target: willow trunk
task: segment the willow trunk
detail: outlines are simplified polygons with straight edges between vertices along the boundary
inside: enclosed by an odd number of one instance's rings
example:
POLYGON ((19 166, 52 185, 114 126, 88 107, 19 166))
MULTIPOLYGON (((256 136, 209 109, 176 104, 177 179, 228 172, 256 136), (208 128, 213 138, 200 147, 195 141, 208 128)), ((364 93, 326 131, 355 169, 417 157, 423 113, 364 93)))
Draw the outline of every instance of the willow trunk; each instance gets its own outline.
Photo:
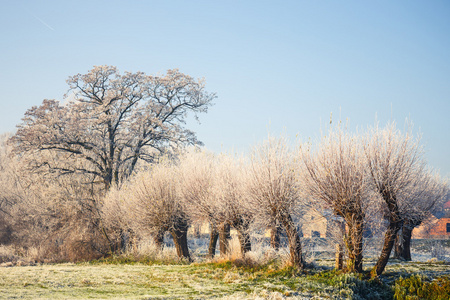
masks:
POLYGON ((230 248, 229 243, 230 238, 231 240, 230 230, 231 232, 230 224, 226 223, 222 223, 219 227, 219 246, 220 256, 225 256, 230 253, 229 252, 230 248))
POLYGON ((301 240, 296 227, 292 219, 291 215, 287 212, 281 212, 280 215, 280 221, 284 228, 288 239, 290 255, 290 262, 294 268, 301 270, 303 269, 304 265, 302 254, 301 240))
POLYGON ((171 234, 173 238, 174 244, 178 257, 188 259, 190 262, 191 258, 189 252, 187 240, 188 227, 189 227, 186 221, 184 220, 179 220, 173 227, 170 231, 171 234))
POLYGON ((219 237, 219 234, 215 225, 211 224, 210 227, 210 237, 208 251, 208 255, 211 259, 212 258, 215 256, 217 241, 219 237))

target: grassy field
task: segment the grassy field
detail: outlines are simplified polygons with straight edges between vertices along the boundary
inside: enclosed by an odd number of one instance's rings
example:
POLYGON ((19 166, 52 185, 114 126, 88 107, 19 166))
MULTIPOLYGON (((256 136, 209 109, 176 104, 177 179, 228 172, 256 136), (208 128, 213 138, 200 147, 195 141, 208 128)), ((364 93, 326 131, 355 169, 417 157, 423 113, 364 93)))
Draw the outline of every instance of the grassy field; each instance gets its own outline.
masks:
MULTIPOLYGON (((144 245, 135 252, 87 263, 38 264, 31 258, 17 256, 11 247, 0 247, 0 299, 384 299, 393 299, 394 292, 408 293, 412 289, 422 287, 450 296, 450 266, 447 241, 438 244, 434 241, 421 241, 413 245, 413 262, 390 261, 384 273, 379 279, 371 281, 360 275, 337 273, 333 270, 333 254, 321 241, 305 243, 306 256, 311 268, 300 274, 284 265, 288 254, 285 248, 276 253, 270 248, 259 247, 257 251, 250 252, 246 260, 236 259, 232 261, 216 260, 212 262, 205 258, 206 244, 203 240, 191 245, 194 255, 195 263, 180 262, 173 247, 165 247, 163 251, 157 251, 150 245, 144 245), (412 279, 411 275, 418 275, 413 281, 400 283, 403 278, 412 279), (437 285, 429 284, 438 282, 444 288, 443 293, 437 285)), ((374 265, 379 249, 367 250, 364 263, 366 273, 374 265)), ((236 241, 232 240, 231 246, 232 252, 240 253, 236 241)))
POLYGON ((316 266, 324 271, 311 271, 307 274, 293 274, 290 268, 278 268, 272 265, 254 266, 230 262, 168 265, 158 264, 96 262, 76 264, 48 264, 33 266, 0 267, 0 299, 174 299, 286 299, 388 299, 393 297, 392 286, 397 278, 414 274, 422 274, 432 278, 450 273, 450 265, 438 262, 416 263, 418 262, 407 263, 393 262, 389 264, 385 274, 380 280, 372 281, 363 280, 357 276, 346 274, 337 274, 329 268, 333 261, 319 261, 316 266))

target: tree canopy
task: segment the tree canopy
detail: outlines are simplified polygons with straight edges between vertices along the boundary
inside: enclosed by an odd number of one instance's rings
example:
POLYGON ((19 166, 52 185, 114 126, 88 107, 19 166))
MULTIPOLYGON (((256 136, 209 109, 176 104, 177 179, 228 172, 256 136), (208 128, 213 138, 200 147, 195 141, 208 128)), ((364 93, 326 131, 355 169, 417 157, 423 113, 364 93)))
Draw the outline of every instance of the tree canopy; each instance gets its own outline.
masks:
POLYGON ((176 70, 168 70, 166 74, 158 76, 147 75, 142 72, 120 74, 115 66, 96 66, 86 74, 78 74, 69 78, 67 82, 70 88, 66 96, 66 103, 62 104, 54 100, 44 100, 42 104, 27 111, 16 133, 11 140, 16 152, 28 155, 34 168, 63 174, 79 172, 88 176, 90 182, 101 182, 107 190, 114 183, 119 183, 133 172, 140 161, 151 162, 160 154, 171 150, 180 145, 200 144, 194 133, 185 127, 188 112, 195 114, 207 111, 216 95, 205 91, 204 79, 197 80, 176 70))

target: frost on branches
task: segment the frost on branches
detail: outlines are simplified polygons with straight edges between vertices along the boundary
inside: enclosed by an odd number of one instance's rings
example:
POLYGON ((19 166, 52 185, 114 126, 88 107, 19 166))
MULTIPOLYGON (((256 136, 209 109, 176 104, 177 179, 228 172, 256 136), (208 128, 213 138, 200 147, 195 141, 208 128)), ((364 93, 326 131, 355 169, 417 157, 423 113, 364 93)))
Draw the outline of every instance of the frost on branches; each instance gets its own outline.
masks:
POLYGON ((305 188, 312 198, 316 200, 318 205, 332 210, 335 215, 343 218, 347 229, 344 239, 349 259, 347 266, 348 270, 354 272, 363 272, 363 233, 369 201, 367 194, 364 162, 361 158, 362 152, 360 139, 339 128, 330 130, 328 136, 323 137, 317 151, 313 152, 310 148, 302 148, 301 153, 306 171, 303 177, 305 188))
POLYGON ((193 132, 184 127, 188 112, 196 114, 207 111, 216 94, 205 92, 205 84, 203 80, 197 80, 174 69, 161 76, 151 76, 141 72, 120 74, 114 66, 96 66, 86 74, 78 74, 67 79, 70 89, 65 98, 74 99, 63 105, 54 100, 44 100, 41 106, 29 109, 11 140, 16 152, 27 155, 33 168, 62 174, 79 173, 86 175, 90 182, 103 184, 106 190, 113 184, 117 184, 130 175, 141 162, 153 162, 155 157, 180 145, 200 144, 193 132), (51 152, 52 156, 42 155, 43 152, 51 152))
POLYGON ((404 252, 401 256, 407 260, 410 259, 409 243, 412 229, 420 224, 442 200, 446 194, 447 184, 427 170, 419 138, 413 136, 410 129, 405 133, 401 133, 396 127, 395 123, 391 123, 385 128, 381 129, 376 126, 365 135, 364 150, 368 167, 368 176, 372 189, 378 193, 384 208, 384 216, 388 223, 384 239, 383 247, 379 258, 371 273, 373 277, 378 276, 383 273, 395 243, 396 237, 400 234, 400 238, 406 242, 401 245, 404 251, 397 248, 397 252, 404 252))
POLYGON ((247 184, 249 209, 262 220, 266 220, 268 226, 275 224, 280 224, 284 229, 287 236, 290 255, 290 262, 292 266, 299 269, 303 269, 304 265, 300 235, 295 223, 295 217, 299 209, 302 205, 303 200, 299 192, 299 184, 296 172, 297 168, 294 156, 288 145, 288 141, 284 137, 277 139, 269 136, 268 140, 254 148, 250 159, 248 179, 247 184))

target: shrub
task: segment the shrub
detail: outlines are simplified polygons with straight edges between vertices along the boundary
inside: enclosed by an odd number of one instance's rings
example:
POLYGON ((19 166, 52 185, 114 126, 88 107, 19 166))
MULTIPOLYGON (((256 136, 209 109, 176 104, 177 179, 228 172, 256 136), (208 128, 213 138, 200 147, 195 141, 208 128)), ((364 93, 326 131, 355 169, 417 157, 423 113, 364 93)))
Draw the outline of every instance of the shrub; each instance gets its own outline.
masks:
POLYGON ((326 285, 336 288, 340 291, 340 296, 344 298, 359 299, 392 299, 392 290, 386 285, 377 280, 364 280, 362 274, 348 273, 342 273, 341 271, 332 270, 320 272, 314 275, 313 278, 326 285))
POLYGON ((404 278, 400 277, 395 283, 395 288, 394 300, 411 300, 422 299, 443 300, 450 299, 450 275, 444 275, 431 280, 427 277, 422 275, 413 275, 408 278, 404 278))

